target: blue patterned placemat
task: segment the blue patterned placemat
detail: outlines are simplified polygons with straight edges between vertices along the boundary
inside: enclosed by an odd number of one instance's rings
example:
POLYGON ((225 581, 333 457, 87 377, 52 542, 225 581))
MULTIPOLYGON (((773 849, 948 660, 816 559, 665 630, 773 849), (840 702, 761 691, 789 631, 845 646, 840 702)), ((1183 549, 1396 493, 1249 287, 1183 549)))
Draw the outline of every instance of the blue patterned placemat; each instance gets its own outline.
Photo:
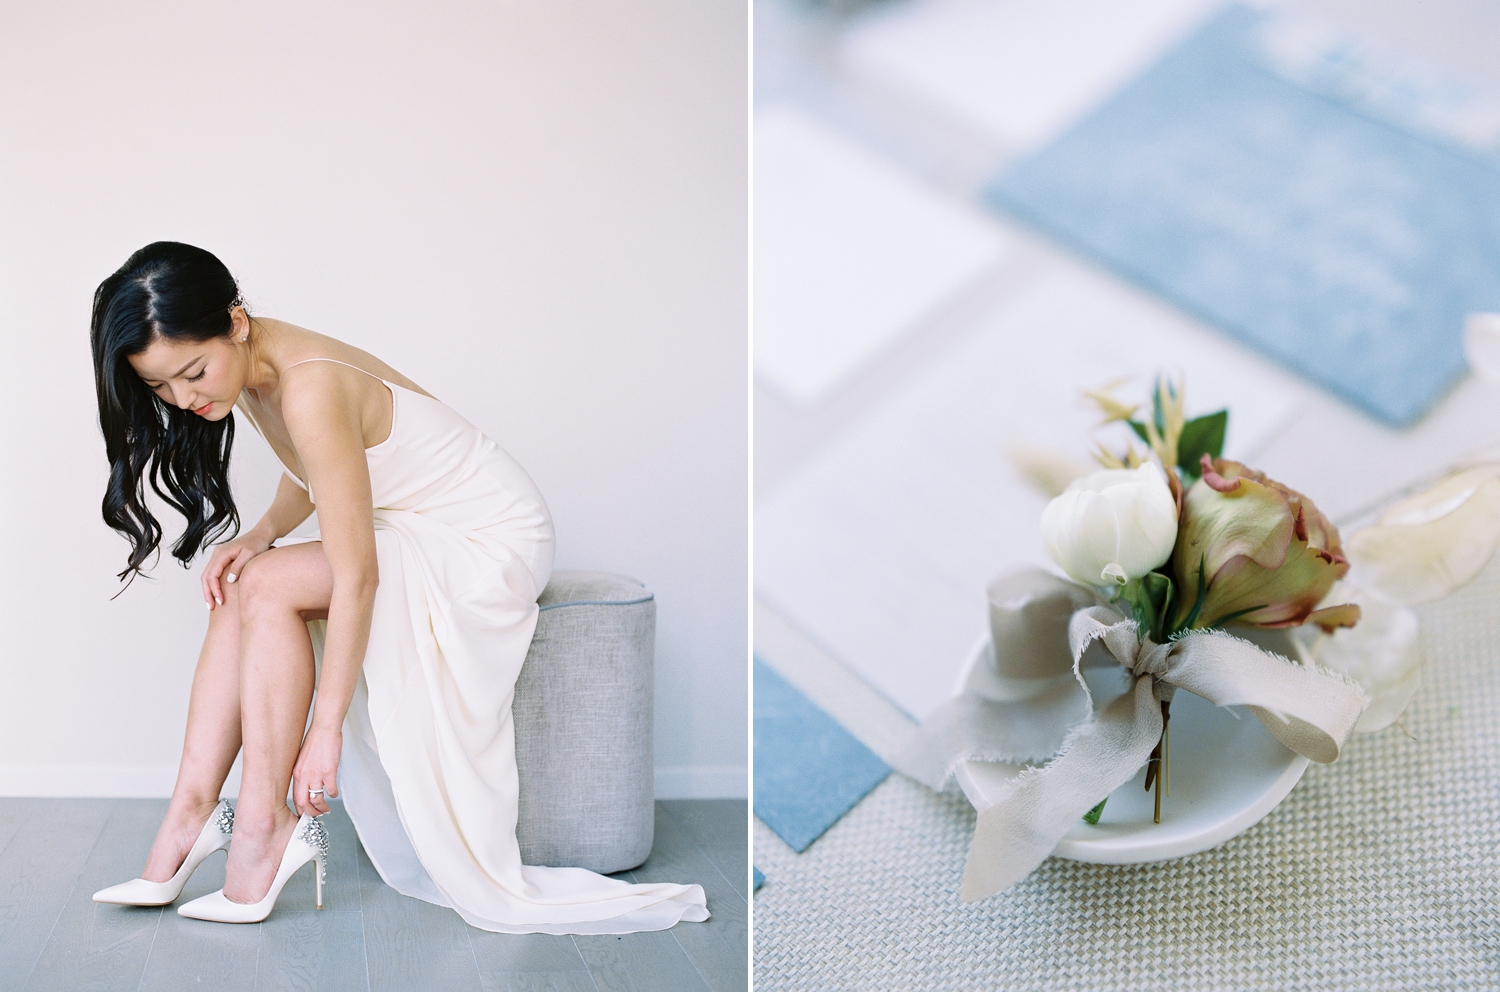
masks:
POLYGON ((889 766, 757 657, 754 662, 754 814, 797 852, 802 852, 889 774, 889 766))
POLYGON ((1500 310, 1500 172, 1476 153, 1422 137, 1295 83, 1275 71, 1261 41, 1262 13, 1230 6, 1057 142, 1002 174, 986 193, 989 203, 1053 235, 1254 346, 1390 424, 1407 425, 1428 410, 1465 370, 1460 331, 1467 312, 1500 310))

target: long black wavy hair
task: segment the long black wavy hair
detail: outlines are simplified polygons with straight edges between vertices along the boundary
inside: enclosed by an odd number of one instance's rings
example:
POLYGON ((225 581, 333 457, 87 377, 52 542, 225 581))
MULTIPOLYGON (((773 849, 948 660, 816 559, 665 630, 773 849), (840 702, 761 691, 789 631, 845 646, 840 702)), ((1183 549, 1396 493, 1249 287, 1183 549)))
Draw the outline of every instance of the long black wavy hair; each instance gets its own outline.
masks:
POLYGON ((157 339, 204 341, 231 333, 231 307, 240 302, 238 285, 224 264, 208 251, 182 243, 162 241, 138 250, 97 288, 92 308, 91 339, 100 424, 110 465, 110 479, 102 505, 104 521, 132 544, 127 567, 118 576, 121 580, 141 574, 143 564, 159 547, 163 531, 146 504, 146 482, 169 505, 187 517, 187 528, 171 549, 185 568, 199 550, 228 532, 237 533, 240 521, 227 478, 234 433, 233 415, 213 423, 161 400, 139 377, 127 357, 142 353, 157 339))

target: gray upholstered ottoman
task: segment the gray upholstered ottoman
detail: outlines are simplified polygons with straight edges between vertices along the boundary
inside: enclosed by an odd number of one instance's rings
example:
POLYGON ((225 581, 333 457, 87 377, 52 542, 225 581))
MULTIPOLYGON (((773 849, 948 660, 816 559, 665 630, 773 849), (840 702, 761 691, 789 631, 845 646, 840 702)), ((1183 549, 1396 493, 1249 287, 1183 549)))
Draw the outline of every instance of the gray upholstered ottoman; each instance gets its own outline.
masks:
POLYGON ((556 571, 538 600, 541 611, 531 647, 517 682, 513 707, 520 789, 517 833, 523 864, 584 867, 603 874, 638 867, 651 851, 654 828, 654 800, 652 723, 655 596, 637 581, 605 572, 556 571))

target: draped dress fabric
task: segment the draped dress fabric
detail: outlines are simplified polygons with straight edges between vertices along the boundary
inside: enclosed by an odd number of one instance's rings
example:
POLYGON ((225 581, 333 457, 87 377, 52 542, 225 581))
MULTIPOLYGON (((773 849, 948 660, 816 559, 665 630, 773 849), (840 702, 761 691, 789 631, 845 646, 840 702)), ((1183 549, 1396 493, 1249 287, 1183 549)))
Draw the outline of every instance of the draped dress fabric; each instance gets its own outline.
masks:
MULTIPOLYGON (((550 511, 526 471, 488 437, 444 404, 383 378, 393 397, 393 422, 388 439, 367 449, 379 575, 368 648, 344 726, 339 793, 368 855, 386 883, 406 895, 454 908, 468 923, 485 930, 516 933, 613 934, 660 929, 709 918, 703 888, 696 884, 631 884, 578 868, 523 866, 515 833, 519 786, 511 708, 515 684, 538 620, 537 598, 550 576, 554 542, 550 511)), ((308 623, 320 667, 327 621, 308 623)))

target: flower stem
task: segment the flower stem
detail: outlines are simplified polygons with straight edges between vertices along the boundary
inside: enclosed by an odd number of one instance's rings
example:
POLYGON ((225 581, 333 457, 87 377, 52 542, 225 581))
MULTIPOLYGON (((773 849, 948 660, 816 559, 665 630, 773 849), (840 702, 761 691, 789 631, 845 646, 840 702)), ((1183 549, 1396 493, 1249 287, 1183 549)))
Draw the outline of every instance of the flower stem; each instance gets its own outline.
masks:
POLYGON ((1169 775, 1169 760, 1167 748, 1169 740, 1168 732, 1170 702, 1163 700, 1160 704, 1163 721, 1161 734, 1148 759, 1144 789, 1150 792, 1155 785, 1154 816, 1153 823, 1160 823, 1161 798, 1164 785, 1169 796, 1170 790, 1167 780, 1169 775))
MULTIPOLYGON (((1158 773, 1156 777, 1154 803, 1154 811, 1153 822, 1159 824, 1161 820, 1161 806, 1162 776, 1158 773)), ((1160 763, 1161 744, 1160 740, 1155 751, 1156 755, 1155 759, 1159 769, 1160 763)))
POLYGON ((1163 754, 1163 775, 1165 787, 1165 794, 1170 798, 1170 755, 1169 746, 1170 742, 1169 723, 1170 718, 1169 714, 1170 706, 1170 701, 1162 701, 1161 705, 1163 720, 1162 750, 1163 754))

